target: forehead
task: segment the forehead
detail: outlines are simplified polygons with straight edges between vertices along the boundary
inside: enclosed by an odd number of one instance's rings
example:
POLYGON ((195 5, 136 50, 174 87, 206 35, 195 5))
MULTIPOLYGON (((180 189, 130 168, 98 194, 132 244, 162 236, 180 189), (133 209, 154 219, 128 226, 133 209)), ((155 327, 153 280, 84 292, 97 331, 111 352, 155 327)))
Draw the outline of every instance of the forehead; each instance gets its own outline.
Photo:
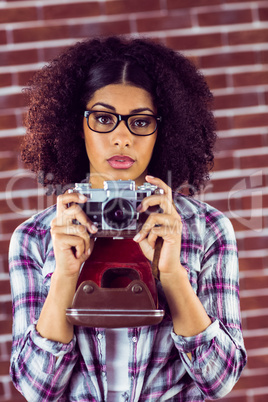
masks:
POLYGON ((94 104, 98 102, 103 102, 111 105, 112 106, 122 106, 124 105, 131 109, 134 109, 138 107, 149 107, 155 110, 152 97, 149 92, 141 88, 132 85, 124 84, 112 84, 103 87, 96 91, 88 103, 88 106, 93 107, 94 104))

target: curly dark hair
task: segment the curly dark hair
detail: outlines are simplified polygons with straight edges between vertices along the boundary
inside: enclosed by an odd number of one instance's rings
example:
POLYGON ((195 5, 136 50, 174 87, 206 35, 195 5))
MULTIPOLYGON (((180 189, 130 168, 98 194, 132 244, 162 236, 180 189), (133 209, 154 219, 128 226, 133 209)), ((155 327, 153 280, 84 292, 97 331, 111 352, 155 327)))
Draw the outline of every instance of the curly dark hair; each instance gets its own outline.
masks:
POLYGON ((213 165, 213 149, 216 139, 214 118, 211 109, 213 97, 202 75, 191 62, 181 54, 147 39, 128 39, 121 37, 109 37, 85 40, 77 43, 47 65, 36 74, 25 91, 29 97, 29 107, 25 121, 27 130, 22 147, 22 159, 30 169, 37 173, 44 186, 51 185, 59 185, 64 186, 70 183, 79 182, 88 175, 89 163, 82 134, 83 126, 83 113, 88 102, 95 90, 109 84, 122 82, 123 78, 129 83, 143 88, 150 92, 156 105, 158 115, 163 117, 158 133, 153 155, 148 168, 148 173, 167 181, 168 172, 172 173, 171 188, 178 188, 187 183, 191 195, 202 187, 209 178, 209 171, 213 165))

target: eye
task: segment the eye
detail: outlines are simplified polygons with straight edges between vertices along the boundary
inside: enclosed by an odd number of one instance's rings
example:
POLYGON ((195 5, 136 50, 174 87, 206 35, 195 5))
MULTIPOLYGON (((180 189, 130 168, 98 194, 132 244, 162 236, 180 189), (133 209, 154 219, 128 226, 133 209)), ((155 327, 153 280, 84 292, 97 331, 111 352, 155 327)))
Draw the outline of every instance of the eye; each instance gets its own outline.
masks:
POLYGON ((152 122, 152 119, 149 117, 136 117, 131 120, 131 126, 135 127, 136 128, 145 128, 149 126, 152 122))
POLYGON ((112 114, 102 113, 94 113, 94 118, 97 124, 104 125, 114 125, 115 123, 115 116, 111 115, 112 114))

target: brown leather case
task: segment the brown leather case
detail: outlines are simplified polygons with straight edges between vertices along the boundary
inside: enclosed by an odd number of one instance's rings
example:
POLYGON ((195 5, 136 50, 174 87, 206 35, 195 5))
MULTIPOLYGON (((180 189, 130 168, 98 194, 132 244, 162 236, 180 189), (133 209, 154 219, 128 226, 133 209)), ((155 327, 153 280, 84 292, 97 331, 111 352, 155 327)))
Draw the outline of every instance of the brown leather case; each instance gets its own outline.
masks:
POLYGON ((78 287, 73 300, 72 306, 66 312, 67 318, 72 324, 90 327, 114 328, 127 327, 134 327, 159 324, 162 320, 165 312, 157 309, 158 300, 155 280, 152 274, 152 268, 150 263, 144 256, 139 245, 130 239, 97 238, 95 242, 93 253, 83 266, 78 282, 78 287))

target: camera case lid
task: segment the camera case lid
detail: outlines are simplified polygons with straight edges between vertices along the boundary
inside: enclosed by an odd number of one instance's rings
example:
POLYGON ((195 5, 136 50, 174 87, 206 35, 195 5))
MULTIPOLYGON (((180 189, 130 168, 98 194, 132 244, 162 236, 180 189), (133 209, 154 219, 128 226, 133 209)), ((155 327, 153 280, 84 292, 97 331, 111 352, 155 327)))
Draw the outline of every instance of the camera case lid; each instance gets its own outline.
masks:
POLYGON ((161 322, 164 316, 165 312, 158 309, 158 300, 155 279, 152 272, 152 267, 150 263, 143 254, 139 245, 130 239, 96 238, 94 248, 90 257, 85 263, 80 273, 76 291, 71 308, 66 310, 66 314, 68 321, 74 325, 89 327, 114 328, 131 327, 136 327, 157 324, 161 322))

